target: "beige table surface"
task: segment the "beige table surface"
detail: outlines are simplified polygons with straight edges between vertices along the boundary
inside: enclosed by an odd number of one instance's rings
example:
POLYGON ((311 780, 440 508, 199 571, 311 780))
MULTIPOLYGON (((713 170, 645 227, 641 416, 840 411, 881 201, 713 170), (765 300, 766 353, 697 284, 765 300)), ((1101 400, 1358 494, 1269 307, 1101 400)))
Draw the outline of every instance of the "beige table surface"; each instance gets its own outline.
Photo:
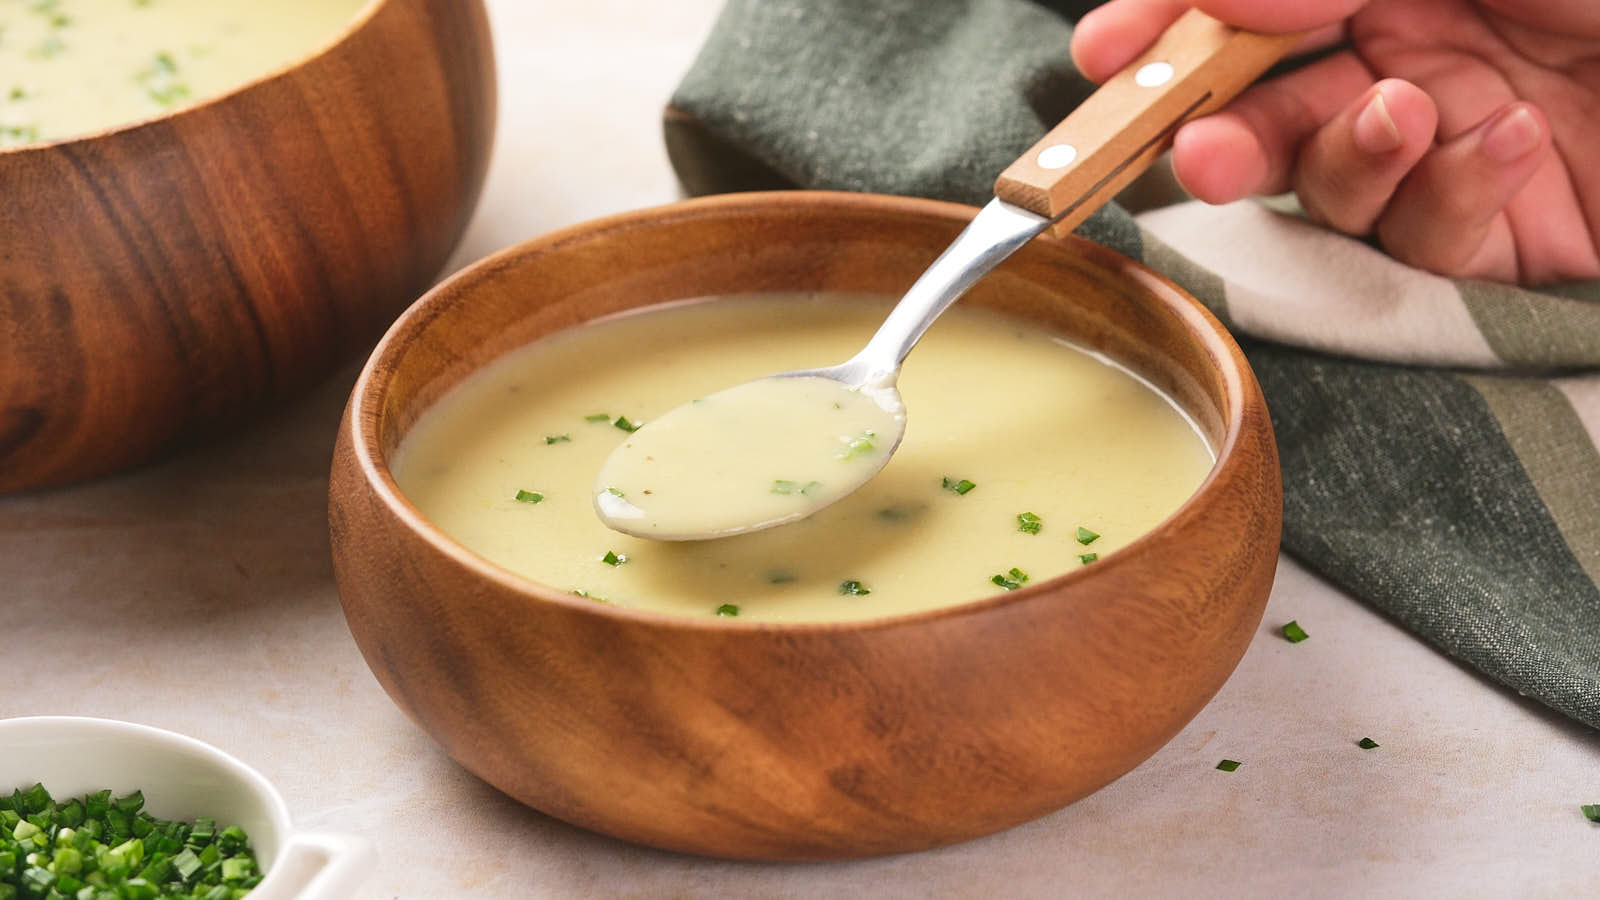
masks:
MULTIPOLYGON (((762 865, 697 859, 631 846, 574 828, 517 805, 454 765, 396 709, 368 672, 346 630, 331 577, 324 509, 330 442, 354 369, 245 432, 152 467, 82 486, 0 499, 0 601, 6 639, 0 646, 0 715, 77 714, 117 717, 181 731, 222 747, 263 771, 283 792, 301 828, 358 832, 376 841, 385 864, 358 898, 663 896, 1112 896, 1600 897, 1600 827, 1585 822, 1577 805, 1600 801, 1600 736, 1484 680, 1285 559, 1260 634, 1220 695, 1170 744, 1120 781, 1065 810, 999 835, 938 851, 864 862, 817 865, 762 865), (1275 631, 1290 618, 1305 624, 1312 639, 1290 646, 1275 631), (1224 756, 1245 763, 1230 775, 1213 769, 1224 756), (1383 746, 1364 752, 1354 742, 1367 735, 1383 746)), ((502 75, 500 133, 485 198, 454 265, 534 234, 595 216, 675 199, 677 189, 659 142, 658 111, 703 38, 718 5, 710 0, 647 4, 620 0, 490 0, 502 75)))

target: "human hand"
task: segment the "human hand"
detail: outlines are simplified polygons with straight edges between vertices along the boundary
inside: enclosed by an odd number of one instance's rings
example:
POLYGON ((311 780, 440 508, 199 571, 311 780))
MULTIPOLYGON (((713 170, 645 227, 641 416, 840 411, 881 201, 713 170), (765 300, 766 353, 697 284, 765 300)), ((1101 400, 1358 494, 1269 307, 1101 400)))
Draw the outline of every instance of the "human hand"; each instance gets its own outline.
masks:
POLYGON ((1186 124, 1174 135, 1173 173, 1191 194, 1210 203, 1230 202, 1252 194, 1295 190, 1311 218, 1351 235, 1373 235, 1396 259, 1433 272, 1532 285, 1600 277, 1600 5, 1588 0, 1238 0, 1112 0, 1082 18, 1073 36, 1072 57, 1085 76, 1100 82, 1130 62, 1191 4, 1229 23, 1266 32, 1308 30, 1307 49, 1344 42, 1343 48, 1296 71, 1254 86, 1219 113, 1186 124))

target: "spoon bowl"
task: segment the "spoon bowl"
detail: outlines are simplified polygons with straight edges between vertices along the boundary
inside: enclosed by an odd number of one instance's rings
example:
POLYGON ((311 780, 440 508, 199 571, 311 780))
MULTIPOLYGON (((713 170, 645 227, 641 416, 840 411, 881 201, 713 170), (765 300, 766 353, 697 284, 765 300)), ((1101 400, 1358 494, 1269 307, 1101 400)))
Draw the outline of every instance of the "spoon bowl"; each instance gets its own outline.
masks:
POLYGON ((856 359, 836 367, 780 373, 740 384, 675 408, 626 439, 608 457, 597 478, 593 494, 596 513, 612 530, 654 540, 680 541, 727 537, 786 524, 806 517, 854 492, 882 469, 905 435, 904 405, 892 380, 862 381, 856 359))

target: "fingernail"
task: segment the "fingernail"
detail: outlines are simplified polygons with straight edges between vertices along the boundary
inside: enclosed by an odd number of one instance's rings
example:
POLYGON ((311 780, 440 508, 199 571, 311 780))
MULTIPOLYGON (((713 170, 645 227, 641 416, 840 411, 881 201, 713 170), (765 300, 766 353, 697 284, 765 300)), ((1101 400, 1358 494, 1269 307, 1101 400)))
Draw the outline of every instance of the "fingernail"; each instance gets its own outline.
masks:
POLYGON ((1519 106, 1501 115, 1484 134, 1481 145, 1485 155, 1498 162, 1509 163, 1525 155, 1538 147, 1542 139, 1542 127, 1537 117, 1526 106, 1519 106))
POLYGON ((1358 148, 1370 154, 1377 155, 1391 152, 1399 148, 1403 142, 1402 135, 1389 113, 1381 91, 1374 94, 1357 116, 1354 123, 1354 139, 1358 148))

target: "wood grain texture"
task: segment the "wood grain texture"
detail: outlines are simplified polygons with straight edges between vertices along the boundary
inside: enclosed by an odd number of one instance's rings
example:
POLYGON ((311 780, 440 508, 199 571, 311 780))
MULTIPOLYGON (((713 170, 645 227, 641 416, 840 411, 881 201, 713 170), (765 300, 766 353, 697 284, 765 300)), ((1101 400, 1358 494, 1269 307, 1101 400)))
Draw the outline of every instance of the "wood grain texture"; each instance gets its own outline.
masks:
POLYGON ((333 47, 226 96, 160 118, 92 136, 0 153, 0 492, 45 486, 108 472, 133 464, 305 389, 369 343, 435 276, 466 226, 482 184, 494 129, 495 83, 488 23, 480 0, 382 0, 368 8, 333 47))
POLYGON ((1042 239, 1024 248, 960 301, 995 308, 1086 341, 1131 364, 1181 399, 1219 450, 1219 462, 1196 496, 1154 532, 1088 568, 973 604, 883 620, 843 624, 770 624, 669 617, 596 603, 514 577, 447 540, 400 496, 386 463, 417 415, 464 376, 512 347, 592 318, 661 301, 720 293, 772 290, 901 291, 953 238, 974 210, 930 201, 824 192, 721 196, 630 214, 555 233, 491 257, 430 292, 379 345, 352 394, 337 442, 330 493, 330 524, 338 584, 349 626, 369 665, 392 698, 460 763, 508 794, 553 816, 627 840, 697 854, 754 859, 830 859, 918 850, 991 833, 1055 810, 1119 777, 1168 741, 1220 687, 1243 653, 1260 619, 1275 567, 1282 507, 1277 460, 1264 402, 1238 349, 1199 304, 1138 264, 1082 240, 1042 239))
POLYGON ((1298 34, 1267 35, 1236 29, 1192 8, 1179 17, 1151 48, 1111 78, 1002 173, 995 184, 996 197, 1050 218, 1061 217, 1051 231, 1058 236, 1067 234, 1141 174, 1171 145, 1173 134, 1185 122, 1216 111, 1282 58, 1303 36, 1298 34), (1041 152, 1063 145, 1074 149, 1077 157, 1069 164, 1056 167, 1041 166, 1041 152), (1142 85, 1137 74, 1148 64, 1170 65, 1170 81, 1142 85))

